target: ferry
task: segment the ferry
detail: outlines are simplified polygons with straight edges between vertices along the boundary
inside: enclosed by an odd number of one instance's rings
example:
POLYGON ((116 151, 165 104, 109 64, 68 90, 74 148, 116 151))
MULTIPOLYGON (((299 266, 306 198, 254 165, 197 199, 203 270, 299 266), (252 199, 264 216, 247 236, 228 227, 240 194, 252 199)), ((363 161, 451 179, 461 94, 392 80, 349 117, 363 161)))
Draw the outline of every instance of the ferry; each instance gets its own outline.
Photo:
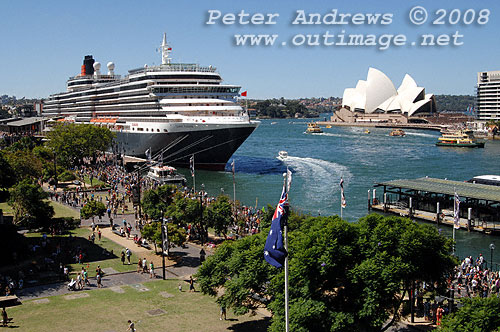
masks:
POLYGON ((308 123, 308 126, 306 132, 307 133, 315 134, 316 133, 323 133, 323 132, 317 123, 311 122, 312 123, 308 123))
POLYGON ((463 147, 471 147, 484 148, 484 142, 478 142, 475 138, 473 134, 472 130, 458 130, 456 131, 448 131, 442 132, 442 136, 438 138, 438 142, 436 142, 436 146, 442 146, 463 147))
POLYGON ((222 78, 214 66, 202 66, 190 63, 173 63, 169 55, 173 49, 168 45, 164 34, 161 46, 162 60, 160 65, 143 67, 129 70, 127 75, 123 77, 115 74, 115 64, 111 62, 107 63, 108 74, 101 73, 101 64, 93 59, 92 55, 85 56, 80 74, 68 79, 66 92, 54 94, 45 99, 42 105, 42 116, 64 123, 89 124, 108 128, 115 133, 114 152, 128 156, 143 158, 148 150, 153 160, 162 160, 171 165, 189 167, 189 160, 194 155, 195 167, 210 170, 224 170, 226 163, 234 153, 259 125, 259 121, 250 120, 248 111, 240 106, 241 86, 222 83, 222 78))
POLYGON ((174 167, 158 165, 156 166, 151 166, 147 174, 147 177, 161 184, 161 185, 166 184, 173 184, 178 185, 185 186, 186 182, 186 178, 178 173, 174 167))
POLYGON ((392 136, 404 137, 406 135, 404 131, 400 129, 393 129, 390 133, 389 135, 392 136))
POLYGON ((285 161, 287 159, 288 155, 287 151, 281 150, 283 151, 279 151, 279 153, 277 157, 277 159, 282 160, 280 161, 285 161))
POLYGON ((468 182, 476 184, 480 184, 496 186, 500 186, 500 175, 482 175, 480 176, 476 176, 466 182, 468 182))

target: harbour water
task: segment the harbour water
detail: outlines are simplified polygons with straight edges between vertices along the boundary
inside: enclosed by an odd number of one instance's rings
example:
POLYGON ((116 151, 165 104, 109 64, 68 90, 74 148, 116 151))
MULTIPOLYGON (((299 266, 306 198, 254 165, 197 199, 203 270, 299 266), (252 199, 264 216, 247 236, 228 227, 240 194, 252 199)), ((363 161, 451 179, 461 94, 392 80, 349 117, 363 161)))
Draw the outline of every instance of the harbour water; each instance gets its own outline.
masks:
MULTIPOLYGON (((236 199, 249 206, 275 205, 279 199, 286 165, 275 157, 281 149, 288 152, 287 164, 293 170, 293 184, 288 198, 293 209, 313 215, 325 215, 340 214, 340 192, 339 181, 343 176, 347 206, 343 213, 344 220, 353 221, 367 214, 367 191, 373 188, 373 182, 397 179, 425 177, 447 178, 452 180, 465 181, 477 175, 500 173, 500 141, 487 141, 484 149, 438 147, 434 145, 440 133, 433 131, 405 130, 406 137, 389 137, 390 129, 370 128, 370 134, 365 134, 363 128, 345 127, 322 128, 323 134, 305 134, 307 119, 262 120, 261 124, 233 156, 236 167, 236 199)), ((457 231, 457 252, 458 256, 483 254, 490 261, 489 243, 494 243, 498 249, 498 259, 493 259, 500 264, 500 238, 462 231, 457 231)), ((196 171, 196 183, 198 188, 203 183, 206 190, 213 196, 223 192, 233 198, 233 180, 228 162, 225 172, 196 171)), ((451 235, 451 229, 441 225, 443 233, 451 235)), ((191 181, 188 170, 180 170, 191 181)))

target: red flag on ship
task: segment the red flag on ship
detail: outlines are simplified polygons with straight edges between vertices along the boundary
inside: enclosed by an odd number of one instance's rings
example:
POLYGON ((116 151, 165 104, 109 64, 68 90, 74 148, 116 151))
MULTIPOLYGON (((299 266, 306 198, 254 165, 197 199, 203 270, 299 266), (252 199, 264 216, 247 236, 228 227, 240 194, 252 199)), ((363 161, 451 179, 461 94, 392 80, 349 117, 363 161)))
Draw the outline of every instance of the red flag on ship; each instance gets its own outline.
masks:
POLYGON ((247 97, 247 91, 245 91, 241 93, 241 96, 247 97))

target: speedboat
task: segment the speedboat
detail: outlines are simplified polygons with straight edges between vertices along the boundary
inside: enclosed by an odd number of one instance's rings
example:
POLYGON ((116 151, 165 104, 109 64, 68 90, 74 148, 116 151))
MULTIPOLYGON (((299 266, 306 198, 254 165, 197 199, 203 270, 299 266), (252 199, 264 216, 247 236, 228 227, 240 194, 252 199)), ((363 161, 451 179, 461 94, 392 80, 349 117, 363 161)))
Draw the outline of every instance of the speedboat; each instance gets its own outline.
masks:
POLYGON ((395 136, 404 137, 406 135, 404 131, 400 129, 393 129, 390 133, 389 135, 391 136, 395 136))
POLYGON ((282 160, 280 161, 285 161, 287 159, 288 155, 287 151, 281 150, 283 151, 279 151, 279 153, 277 157, 277 159, 282 160))

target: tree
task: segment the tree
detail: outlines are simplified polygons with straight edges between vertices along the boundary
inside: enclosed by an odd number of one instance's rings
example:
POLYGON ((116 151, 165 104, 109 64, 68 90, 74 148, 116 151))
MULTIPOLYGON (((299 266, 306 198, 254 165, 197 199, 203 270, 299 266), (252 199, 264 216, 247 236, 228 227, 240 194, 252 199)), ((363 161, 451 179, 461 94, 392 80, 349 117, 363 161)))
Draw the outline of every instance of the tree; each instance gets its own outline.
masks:
POLYGON ((446 332, 471 332, 494 331, 500 331, 500 299, 497 297, 491 297, 485 298, 476 297, 472 298, 463 298, 459 301, 464 305, 455 313, 444 317, 441 326, 441 331, 446 332))
POLYGON ((173 197, 177 190, 177 187, 173 185, 164 185, 154 190, 149 190, 145 192, 142 202, 142 206, 144 211, 153 219, 161 219, 163 216, 160 214, 166 212, 168 207, 173 201, 173 197))
POLYGON ((14 172, 18 181, 27 178, 38 179, 42 174, 43 167, 41 160, 34 155, 31 150, 18 150, 14 151, 6 151, 5 156, 14 172))
POLYGON ((93 222, 96 215, 101 217, 105 214, 106 210, 106 206, 103 203, 96 200, 92 200, 83 206, 83 207, 80 211, 81 218, 86 219, 92 218, 93 222))
POLYGON ((9 189, 10 197, 8 204, 13 207, 14 216, 13 220, 15 224, 26 226, 30 229, 35 229, 41 227, 47 228, 51 219, 54 215, 54 208, 45 200, 48 196, 47 194, 39 185, 32 183, 30 179, 24 179, 16 185, 9 189))
MULTIPOLYGON (((373 214, 361 219, 355 223, 348 223, 337 217, 320 217, 298 216, 292 213, 289 223, 289 262, 290 270, 289 283, 291 331, 382 331, 388 327, 383 324, 391 317, 397 317, 409 281, 416 279, 444 284, 445 278, 454 267, 455 261, 449 253, 451 249, 451 241, 442 236, 432 226, 418 224, 404 218, 386 217, 373 214)), ((216 300, 239 315, 264 305, 272 311, 273 315, 270 331, 284 331, 284 272, 269 265, 263 260, 263 251, 267 230, 254 236, 250 236, 234 242, 225 242, 200 268, 197 276, 202 292, 215 296, 222 286, 225 293, 216 300)))
POLYGON ((232 224, 233 220, 233 214, 231 202, 230 202, 228 197, 224 195, 217 196, 216 202, 211 203, 207 210, 205 220, 206 226, 214 228, 216 233, 223 234, 225 237, 227 233, 227 228, 232 224))
MULTIPOLYGON (((141 235, 146 239, 154 244, 156 253, 157 245, 161 246, 162 237, 161 232, 161 221, 156 221, 149 224, 146 224, 141 231, 141 235)), ((176 246, 181 246, 185 243, 186 239, 186 234, 185 230, 171 223, 167 223, 168 234, 169 246, 175 245, 176 246)))
POLYGON ((167 214, 174 222, 176 224, 183 226, 185 226, 190 223, 201 223, 201 205, 199 200, 195 198, 185 197, 182 193, 178 192, 174 196, 172 203, 168 206, 167 210, 167 214))
POLYGON ((4 155, 5 154, 0 152, 0 188, 8 188, 15 184, 15 173, 11 166, 5 157, 4 155))
POLYGON ((46 144, 56 153, 58 161, 67 167, 69 167, 82 162, 84 158, 95 158, 98 153, 106 151, 110 148, 114 135, 108 128, 93 125, 79 124, 62 124, 54 126, 52 130, 48 132, 47 137, 49 140, 46 144))

